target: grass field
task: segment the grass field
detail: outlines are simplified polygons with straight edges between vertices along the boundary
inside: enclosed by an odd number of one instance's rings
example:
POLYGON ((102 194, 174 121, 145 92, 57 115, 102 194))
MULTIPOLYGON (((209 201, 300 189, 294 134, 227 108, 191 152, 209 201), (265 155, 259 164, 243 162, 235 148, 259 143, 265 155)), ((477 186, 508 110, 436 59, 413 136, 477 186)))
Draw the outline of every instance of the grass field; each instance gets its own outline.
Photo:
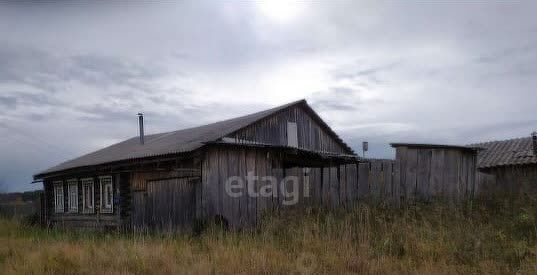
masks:
POLYGON ((199 235, 176 235, 172 236, 107 233, 69 232, 58 230, 47 230, 23 225, 17 222, 4 219, 0 221, 0 274, 143 274, 170 273, 182 274, 237 273, 318 274, 371 273, 375 274, 394 273, 448 274, 459 273, 502 273, 537 274, 537 204, 535 199, 526 199, 513 201, 476 202, 472 205, 455 209, 439 203, 428 205, 422 204, 404 209, 391 209, 378 206, 370 207, 364 204, 349 212, 337 211, 329 213, 321 209, 296 209, 279 215, 275 214, 265 218, 260 229, 237 232, 229 232, 214 228, 209 228, 199 235))

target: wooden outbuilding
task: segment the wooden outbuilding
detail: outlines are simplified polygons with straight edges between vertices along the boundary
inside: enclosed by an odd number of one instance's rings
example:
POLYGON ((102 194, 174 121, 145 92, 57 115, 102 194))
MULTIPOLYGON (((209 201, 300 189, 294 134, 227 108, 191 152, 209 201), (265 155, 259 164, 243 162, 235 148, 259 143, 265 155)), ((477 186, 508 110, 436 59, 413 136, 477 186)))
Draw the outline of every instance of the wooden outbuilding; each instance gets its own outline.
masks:
POLYGON ((477 152, 481 149, 475 146, 442 145, 432 144, 392 143, 391 146, 396 149, 396 164, 399 169, 398 181, 401 183, 401 193, 405 195, 407 200, 417 200, 426 201, 434 199, 447 199, 453 201, 461 201, 469 198, 473 198, 477 190, 476 181, 477 152))
POLYGON ((479 143, 471 145, 486 148, 478 153, 478 179, 484 195, 490 196, 502 194, 516 196, 526 194, 537 195, 537 133, 534 132, 531 136, 498 141, 494 141, 479 143))

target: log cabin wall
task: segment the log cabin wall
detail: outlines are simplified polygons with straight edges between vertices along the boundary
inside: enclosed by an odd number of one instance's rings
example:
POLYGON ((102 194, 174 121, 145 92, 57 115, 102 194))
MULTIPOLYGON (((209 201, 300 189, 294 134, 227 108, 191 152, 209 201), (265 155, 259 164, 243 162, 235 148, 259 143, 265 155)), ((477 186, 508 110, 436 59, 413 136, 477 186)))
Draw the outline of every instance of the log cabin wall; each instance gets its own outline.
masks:
POLYGON ((43 214, 43 219, 46 226, 51 226, 51 215, 53 215, 53 211, 54 203, 54 197, 52 187, 52 181, 48 180, 44 180, 43 182, 43 186, 44 202, 43 201, 44 208, 42 212, 43 214))
POLYGON ((275 145, 288 146, 288 122, 296 123, 297 133, 298 148, 321 152, 326 152, 348 154, 352 154, 349 148, 329 132, 328 128, 320 124, 301 106, 297 106, 286 109, 279 113, 251 125, 228 136, 228 138, 234 139, 236 143, 245 142, 254 142, 275 145))
MULTIPOLYGON (((66 173, 61 176, 52 177, 44 180, 44 209, 43 213, 45 222, 49 225, 59 227, 96 228, 110 227, 121 228, 147 228, 150 224, 145 218, 149 219, 150 215, 148 210, 147 198, 153 198, 164 193, 174 194, 176 192, 166 192, 174 189, 175 185, 170 182, 178 178, 193 178, 199 181, 200 175, 199 166, 199 160, 195 161, 193 157, 187 159, 167 160, 152 164, 132 164, 119 168, 113 169, 117 172, 103 172, 112 171, 110 167, 102 167, 92 172, 66 173), (111 176, 114 193, 112 213, 104 213, 101 209, 101 193, 99 176, 111 176), (84 213, 83 208, 82 184, 80 179, 93 178, 94 186, 93 190, 94 202, 94 208, 92 213, 84 213), (67 180, 77 179, 78 189, 78 213, 69 213, 68 208, 69 203, 68 185, 67 180), (63 183, 64 213, 56 213, 55 208, 54 183, 59 181, 63 183), (165 186, 171 187, 166 191, 165 186)), ((167 202, 162 200, 163 204, 152 204, 150 210, 159 211, 165 207, 167 202)), ((161 227, 164 223, 160 220, 152 218, 151 222, 158 223, 161 227)), ((196 189, 201 185, 197 184, 196 189)))
POLYGON ((57 227, 97 228, 110 227, 117 227, 121 225, 121 207, 119 198, 120 190, 120 173, 90 173, 77 174, 67 175, 60 177, 49 178, 44 181, 44 192, 45 196, 44 208, 44 218, 47 225, 57 227), (111 176, 113 193, 114 198, 113 203, 112 212, 101 211, 101 192, 99 178, 102 176, 111 176), (89 178, 93 179, 93 210, 90 214, 83 211, 83 200, 81 179, 87 179, 89 178), (77 180, 78 198, 78 208, 76 212, 69 212, 69 200, 68 185, 67 180, 77 180), (63 188, 63 212, 59 213, 56 211, 55 202, 54 184, 61 181, 63 188))

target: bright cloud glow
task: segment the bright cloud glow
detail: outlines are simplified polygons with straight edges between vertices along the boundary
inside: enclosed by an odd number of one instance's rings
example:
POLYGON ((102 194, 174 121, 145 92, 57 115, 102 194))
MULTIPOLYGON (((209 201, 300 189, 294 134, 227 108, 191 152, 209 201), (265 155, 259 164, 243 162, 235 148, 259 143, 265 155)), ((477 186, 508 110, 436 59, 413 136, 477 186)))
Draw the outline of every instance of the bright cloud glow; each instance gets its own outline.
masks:
POLYGON ((301 3, 293 1, 281 0, 266 0, 256 2, 259 10, 261 13, 270 19, 278 23, 288 23, 300 15, 304 7, 301 3))

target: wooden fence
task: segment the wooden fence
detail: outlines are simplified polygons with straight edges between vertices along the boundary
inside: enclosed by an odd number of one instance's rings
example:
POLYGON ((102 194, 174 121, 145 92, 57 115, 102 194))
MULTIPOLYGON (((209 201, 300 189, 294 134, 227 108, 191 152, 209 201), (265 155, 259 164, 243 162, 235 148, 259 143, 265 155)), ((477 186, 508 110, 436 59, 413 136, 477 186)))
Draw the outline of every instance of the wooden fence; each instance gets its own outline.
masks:
POLYGON ((300 197, 307 203, 315 203, 330 207, 347 206, 352 205, 361 199, 372 199, 379 202, 395 203, 399 204, 402 198, 404 200, 405 194, 400 192, 402 191, 398 167, 395 161, 391 160, 376 160, 369 162, 363 162, 356 164, 349 164, 332 167, 318 168, 312 168, 303 174, 295 169, 286 169, 285 175, 297 175, 300 181, 299 185, 301 190, 304 185, 309 187, 308 197, 300 197))
POLYGON ((476 176, 475 159, 465 155, 457 155, 450 152, 445 154, 432 151, 418 152, 415 158, 392 160, 377 160, 328 168, 313 168, 309 175, 311 200, 326 206, 350 205, 358 201, 366 199, 381 203, 385 203, 398 205, 417 200, 424 201, 430 201, 434 199, 441 199, 454 202, 461 201, 474 197, 479 185, 476 176))

